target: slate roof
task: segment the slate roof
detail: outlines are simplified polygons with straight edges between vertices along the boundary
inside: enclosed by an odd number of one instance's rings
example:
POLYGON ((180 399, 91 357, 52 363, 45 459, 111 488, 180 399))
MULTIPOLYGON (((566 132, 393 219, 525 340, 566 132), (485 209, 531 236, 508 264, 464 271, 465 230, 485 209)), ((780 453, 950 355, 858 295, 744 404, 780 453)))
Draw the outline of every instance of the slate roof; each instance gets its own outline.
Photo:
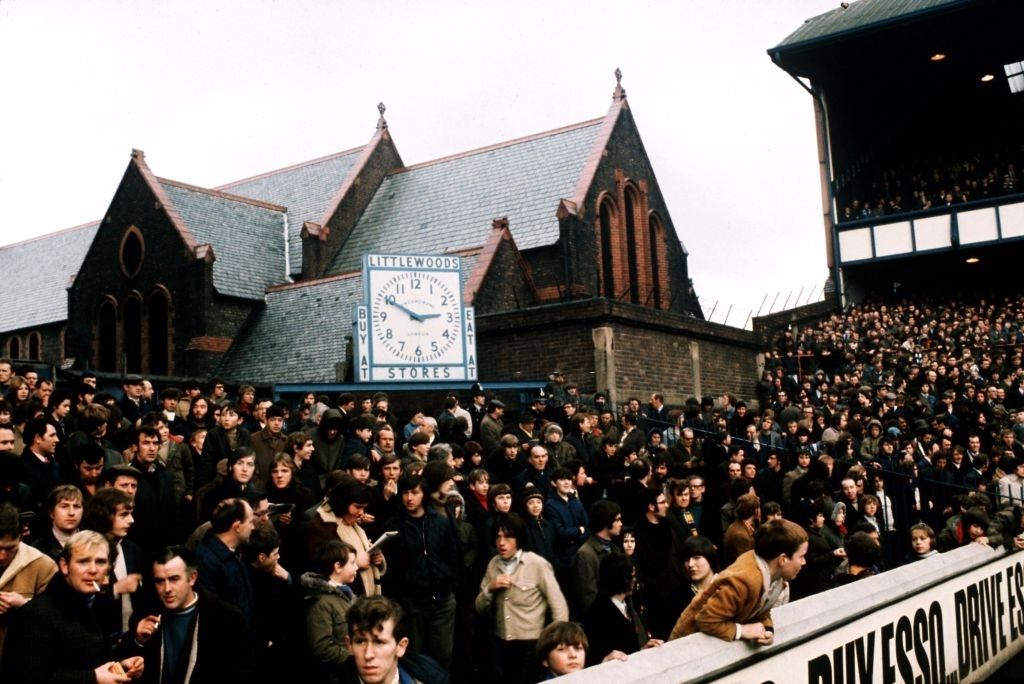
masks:
POLYGON ((599 119, 550 132, 395 171, 385 178, 330 268, 330 272, 341 273, 359 269, 363 253, 374 251, 436 253, 478 247, 485 242, 494 218, 507 216, 513 237, 521 251, 556 243, 559 236, 556 212, 560 198, 571 198, 603 120, 599 119))
POLYGON ((300 275, 302 271, 302 248, 300 232, 305 221, 320 222, 334 194, 342 184, 362 152, 360 147, 257 176, 233 182, 216 188, 233 194, 260 200, 287 207, 290 275, 300 275))
POLYGON ((67 289, 78 272, 100 225, 97 221, 10 245, 0 247, 0 261, 3 265, 3 277, 0 281, 0 331, 10 331, 66 321, 68 317, 68 302, 67 289))
POLYGON ((213 269, 214 286, 219 293, 240 298, 262 300, 267 287, 285 281, 284 236, 285 225, 283 212, 160 178, 161 186, 198 244, 211 244, 215 258, 213 269))
POLYGON ((874 26, 914 15, 923 14, 946 5, 966 4, 972 0, 861 0, 850 3, 845 9, 840 7, 807 20, 803 25, 791 34, 772 50, 785 49, 804 43, 821 40, 841 34, 858 32, 874 26))
MULTIPOLYGON (((218 376, 241 382, 281 383, 286 382, 334 382, 336 378, 334 364, 346 360, 347 338, 352 332, 352 307, 363 301, 363 283, 360 273, 272 290, 266 294, 266 307, 254 314, 249 324, 226 355, 217 372, 218 376)), ((464 285, 476 264, 477 256, 462 256, 462 279, 464 285)))

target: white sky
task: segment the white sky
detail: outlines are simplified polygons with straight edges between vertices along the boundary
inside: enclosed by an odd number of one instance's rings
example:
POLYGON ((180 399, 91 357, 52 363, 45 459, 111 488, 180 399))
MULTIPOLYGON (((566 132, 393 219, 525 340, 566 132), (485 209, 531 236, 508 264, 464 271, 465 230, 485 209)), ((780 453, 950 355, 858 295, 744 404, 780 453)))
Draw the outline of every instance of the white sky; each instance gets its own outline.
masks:
POLYGON ((740 326, 768 293, 766 310, 778 291, 777 311, 789 292, 819 290, 827 277, 811 98, 765 54, 809 17, 836 7, 836 0, 714 0, 443 2, 272 1, 0 0, 0 244, 7 244, 102 217, 134 148, 142 148, 156 175, 209 187, 366 143, 373 133, 379 100, 385 102, 390 129, 405 163, 411 164, 604 115, 609 105, 616 66, 623 70, 623 84, 680 238, 690 251, 690 270, 706 313, 719 301, 713 320, 721 322, 731 303, 729 323, 740 326))

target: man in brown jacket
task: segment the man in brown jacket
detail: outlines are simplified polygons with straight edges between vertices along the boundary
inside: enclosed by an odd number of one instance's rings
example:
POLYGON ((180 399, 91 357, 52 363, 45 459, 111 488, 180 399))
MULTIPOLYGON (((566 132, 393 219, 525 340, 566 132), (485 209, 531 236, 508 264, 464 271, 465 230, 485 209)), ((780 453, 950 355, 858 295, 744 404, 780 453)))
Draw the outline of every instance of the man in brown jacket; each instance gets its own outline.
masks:
POLYGON ((50 580, 57 571, 57 567, 53 560, 40 551, 21 541, 22 528, 18 510, 8 502, 0 506, 0 652, 2 652, 3 643, 12 614, 45 589, 50 580))
POLYGON ((774 639, 770 611, 774 607, 788 602, 789 594, 788 582, 795 578, 804 564, 808 545, 806 532, 799 526, 787 520, 770 520, 755 531, 754 549, 743 554, 731 565, 716 577, 707 589, 695 597, 680 617, 669 639, 679 638, 699 631, 726 640, 748 640, 760 645, 770 645, 774 639))
POLYGON ((266 409, 265 416, 266 424, 264 428, 252 434, 250 439, 251 445, 256 457, 256 470, 253 480, 254 486, 261 491, 266 491, 275 455, 284 452, 287 438, 283 431, 284 421, 284 410, 280 405, 272 404, 266 409))

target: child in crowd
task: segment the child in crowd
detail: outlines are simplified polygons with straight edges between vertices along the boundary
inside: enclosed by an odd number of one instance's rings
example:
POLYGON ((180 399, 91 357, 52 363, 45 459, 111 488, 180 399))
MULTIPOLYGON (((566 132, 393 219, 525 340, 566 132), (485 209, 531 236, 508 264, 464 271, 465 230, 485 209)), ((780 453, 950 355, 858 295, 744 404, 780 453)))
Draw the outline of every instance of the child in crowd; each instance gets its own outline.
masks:
POLYGON ((910 539, 911 551, 904 557, 904 563, 909 563, 933 556, 939 553, 936 547, 936 537, 934 531, 928 524, 922 523, 914 524, 910 529, 910 539))
POLYGON ((860 504, 862 520, 870 524, 876 531, 880 533, 882 529, 881 521, 877 518, 879 510, 879 499, 873 495, 868 494, 863 496, 860 504))
POLYGON ((533 488, 528 488, 524 500, 524 520, 526 524, 527 534, 526 549, 544 557, 548 562, 553 562, 554 555, 553 546, 555 531, 552 523, 543 516, 545 498, 543 493, 533 488))
MULTIPOLYGON (((581 670, 586 666, 586 652, 589 646, 587 635, 579 623, 565 621, 554 621, 542 631, 538 640, 536 650, 540 673, 536 681, 546 681, 581 670)), ((626 660, 628 656, 620 651, 613 651, 602 661, 619 660, 626 660)))

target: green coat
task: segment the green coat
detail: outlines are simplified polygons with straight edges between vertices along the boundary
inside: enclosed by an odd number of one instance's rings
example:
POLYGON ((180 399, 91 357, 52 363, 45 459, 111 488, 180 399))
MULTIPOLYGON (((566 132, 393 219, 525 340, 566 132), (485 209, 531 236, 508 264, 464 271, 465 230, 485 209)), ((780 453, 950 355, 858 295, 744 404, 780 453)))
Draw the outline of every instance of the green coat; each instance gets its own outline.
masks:
POLYGON ((304 573, 300 580, 307 604, 306 621, 306 632, 309 651, 320 677, 316 680, 333 684, 340 682, 341 665, 349 659, 349 653, 344 640, 348 632, 346 614, 353 600, 324 577, 314 573, 304 573))

